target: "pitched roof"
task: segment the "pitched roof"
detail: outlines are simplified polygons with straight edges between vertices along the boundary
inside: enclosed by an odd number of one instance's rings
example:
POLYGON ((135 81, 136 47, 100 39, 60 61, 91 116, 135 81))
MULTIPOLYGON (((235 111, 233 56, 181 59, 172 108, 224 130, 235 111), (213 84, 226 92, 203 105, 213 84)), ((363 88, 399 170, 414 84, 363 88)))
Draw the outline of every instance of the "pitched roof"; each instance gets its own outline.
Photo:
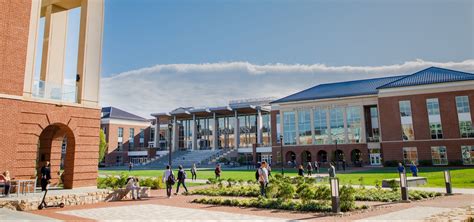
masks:
POLYGON ((402 78, 406 76, 393 76, 391 77, 386 77, 380 78, 359 80, 344 82, 321 84, 302 91, 274 101, 270 103, 292 102, 296 101, 313 100, 319 99, 338 98, 345 97, 377 94, 378 92, 377 88, 381 86, 402 78))
POLYGON ((458 71, 446 69, 435 67, 431 67, 426 69, 425 69, 395 81, 386 84, 382 86, 378 87, 378 89, 382 89, 400 87, 414 86, 421 85, 441 83, 452 82, 465 81, 474 80, 474 74, 458 71))
POLYGON ((102 118, 124 119, 127 120, 142 121, 147 122, 148 120, 146 119, 131 113, 125 111, 115 107, 103 107, 101 112, 103 113, 102 118))

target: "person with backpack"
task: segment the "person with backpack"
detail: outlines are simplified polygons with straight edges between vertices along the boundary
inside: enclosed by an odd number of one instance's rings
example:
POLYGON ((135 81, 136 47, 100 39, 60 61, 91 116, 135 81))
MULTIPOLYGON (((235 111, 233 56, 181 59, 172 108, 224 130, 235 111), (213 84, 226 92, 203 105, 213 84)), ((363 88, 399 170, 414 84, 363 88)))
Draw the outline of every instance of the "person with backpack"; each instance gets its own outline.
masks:
POLYGON ((197 171, 196 164, 193 164, 192 169, 191 167, 192 180, 196 180, 197 178, 197 171))
POLYGON ((308 176, 312 176, 313 167, 310 161, 309 163, 308 161, 307 166, 307 172, 308 176))
POLYGON ((177 189, 175 195, 178 195, 179 189, 181 184, 182 184, 184 188, 186 193, 188 192, 186 185, 185 186, 186 173, 181 164, 178 168, 179 169, 177 177, 177 181, 178 181, 177 185, 177 189))
POLYGON ((220 179, 221 173, 221 169, 220 164, 217 164, 215 170, 215 175, 216 179, 220 179))
POLYGON ((267 187, 268 181, 268 173, 267 166, 265 161, 262 161, 260 168, 259 167, 258 172, 259 176, 258 181, 260 184, 260 192, 263 197, 267 196, 266 195, 265 188, 267 187))
POLYGON ((300 165, 298 169, 298 175, 304 177, 304 170, 303 165, 300 165))
POLYGON ((169 165, 167 165, 166 169, 164 172, 162 180, 166 185, 166 190, 168 199, 169 198, 171 198, 172 188, 175 183, 175 178, 171 169, 171 166, 169 165))
POLYGON ((267 164, 268 177, 272 177, 271 172, 271 168, 270 164, 267 164))

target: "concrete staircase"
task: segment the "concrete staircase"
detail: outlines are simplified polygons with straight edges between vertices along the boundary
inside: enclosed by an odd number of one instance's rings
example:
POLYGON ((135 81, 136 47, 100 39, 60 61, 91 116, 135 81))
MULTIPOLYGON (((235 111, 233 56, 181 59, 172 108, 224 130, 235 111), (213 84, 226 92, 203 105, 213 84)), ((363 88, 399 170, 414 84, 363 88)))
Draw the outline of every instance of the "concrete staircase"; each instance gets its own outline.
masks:
MULTIPOLYGON (((169 154, 166 154, 158 158, 152 159, 149 161, 141 165, 135 167, 134 169, 164 169, 168 164, 169 158, 169 154)), ((172 153, 172 157, 173 159, 178 158, 186 154, 189 151, 176 151, 172 153)), ((175 165, 174 162, 173 160, 173 165, 175 165)))
POLYGON ((231 159, 227 157, 234 153, 239 151, 236 149, 230 149, 228 150, 224 150, 222 151, 217 155, 210 158, 206 161, 208 165, 214 165, 222 158, 231 159))
POLYGON ((202 167, 202 165, 206 165, 207 164, 206 160, 207 160, 211 157, 219 155, 222 152, 219 150, 196 150, 194 151, 188 151, 183 155, 173 158, 172 162, 174 167, 181 165, 186 168, 187 168, 191 167, 194 163, 198 167, 202 167))

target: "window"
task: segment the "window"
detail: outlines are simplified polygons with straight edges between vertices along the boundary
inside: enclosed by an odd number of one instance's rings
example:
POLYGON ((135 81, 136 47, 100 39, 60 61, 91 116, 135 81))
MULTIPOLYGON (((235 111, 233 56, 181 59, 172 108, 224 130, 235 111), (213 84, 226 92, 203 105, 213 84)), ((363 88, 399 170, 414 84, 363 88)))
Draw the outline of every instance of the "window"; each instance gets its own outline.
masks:
POLYGON ((105 136, 107 135, 107 128, 105 127, 103 127, 103 131, 105 136))
POLYGON ((150 141, 154 141, 155 133, 155 128, 152 126, 150 129, 150 141))
POLYGON ((372 132, 372 136, 373 137, 369 138, 369 142, 379 142, 380 136, 379 129, 378 112, 378 108, 376 107, 370 107, 371 125, 372 132))
POLYGON ((461 146, 462 160, 464 165, 474 165, 474 146, 461 146))
POLYGON ((271 119, 270 114, 262 114, 262 140, 261 142, 263 146, 271 146, 271 119))
POLYGON ((417 165, 418 164, 417 149, 416 147, 404 147, 403 150, 403 159, 405 164, 411 164, 411 162, 413 162, 417 165))
POLYGON ((123 163, 123 159, 122 156, 116 156, 116 163, 118 164, 122 164, 123 163))
POLYGON ((314 133, 315 131, 314 142, 316 144, 328 144, 329 142, 329 136, 327 122, 327 110, 325 109, 315 109, 314 112, 314 133))
POLYGON ((145 131, 144 129, 140 129, 139 141, 140 147, 144 147, 144 141, 145 131))
POLYGON ((295 119, 295 112, 284 112, 283 115, 283 141, 285 145, 295 145, 296 143, 296 138, 295 119))
POLYGON ((474 129, 471 117, 470 109, 469 104, 469 100, 467 96, 457 96, 456 99, 456 105, 458 114, 458 118, 460 131, 460 136, 463 138, 470 138, 474 137, 474 129))
POLYGON ((277 139, 276 137, 277 143, 278 143, 282 142, 280 141, 281 131, 280 114, 278 114, 280 113, 276 114, 276 133, 277 139))
POLYGON ((118 130, 118 137, 121 138, 123 137, 123 128, 119 127, 118 130))
POLYGON ((133 149, 134 147, 134 134, 135 136, 134 132, 134 128, 130 128, 129 131, 129 149, 133 149))
POLYGON ((433 165, 447 165, 448 163, 447 155, 445 146, 434 146, 436 147, 431 147, 431 151, 432 161, 433 165))
POLYGON ((343 116, 343 108, 334 108, 330 110, 330 120, 331 134, 332 142, 335 143, 345 143, 344 123, 343 116))
POLYGON ((349 143, 360 143, 361 129, 362 124, 361 123, 361 108, 359 107, 348 107, 347 110, 347 126, 349 143))
POLYGON ((302 111, 298 111, 298 122, 299 140, 299 144, 305 145, 310 144, 312 144, 311 122, 311 114, 309 110, 300 110, 302 111))
POLYGON ((434 139, 442 139, 443 137, 441 121, 439 105, 438 99, 436 98, 426 99, 428 115, 429 123, 431 138, 434 139))
POLYGON ((256 136, 257 131, 257 127, 256 122, 257 120, 255 115, 243 115, 238 117, 239 122, 240 136, 240 141, 239 147, 250 148, 255 144, 257 143, 256 136))
POLYGON ((412 120, 411 105, 410 101, 399 101, 399 107, 401 118, 402 134, 402 138, 404 141, 413 140, 415 139, 414 134, 414 132, 412 120))
POLYGON ((117 151, 122 151, 123 145, 123 143, 122 142, 118 142, 117 149, 117 151))

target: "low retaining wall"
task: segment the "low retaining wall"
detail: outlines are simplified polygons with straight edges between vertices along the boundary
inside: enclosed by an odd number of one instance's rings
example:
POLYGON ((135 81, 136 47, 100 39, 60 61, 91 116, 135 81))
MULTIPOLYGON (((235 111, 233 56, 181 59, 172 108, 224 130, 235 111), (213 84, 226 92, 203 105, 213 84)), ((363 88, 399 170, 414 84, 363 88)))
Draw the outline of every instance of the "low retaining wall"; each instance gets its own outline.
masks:
MULTIPOLYGON (((92 192, 72 194, 64 194, 48 195, 45 200, 48 205, 63 203, 67 206, 81 205, 92 204, 103 202, 116 201, 124 199, 131 199, 131 193, 126 191, 124 188, 120 188, 116 190, 100 190, 92 192)), ((12 199, 4 200, 0 199, 0 208, 4 208, 13 210, 24 211, 30 211, 37 210, 39 205, 42 200, 42 195, 37 195, 33 196, 29 196, 28 198, 13 200, 12 199)), ((150 187, 142 187, 140 190, 140 196, 145 198, 150 197, 150 187)))
MULTIPOLYGON (((425 177, 407 177, 407 183, 408 187, 415 187, 425 185, 427 182, 427 178, 425 177)), ((398 187, 400 183, 400 179, 398 178, 393 178, 391 179, 386 179, 382 180, 382 187, 386 188, 390 188, 390 181, 394 181, 394 182, 398 187)))

